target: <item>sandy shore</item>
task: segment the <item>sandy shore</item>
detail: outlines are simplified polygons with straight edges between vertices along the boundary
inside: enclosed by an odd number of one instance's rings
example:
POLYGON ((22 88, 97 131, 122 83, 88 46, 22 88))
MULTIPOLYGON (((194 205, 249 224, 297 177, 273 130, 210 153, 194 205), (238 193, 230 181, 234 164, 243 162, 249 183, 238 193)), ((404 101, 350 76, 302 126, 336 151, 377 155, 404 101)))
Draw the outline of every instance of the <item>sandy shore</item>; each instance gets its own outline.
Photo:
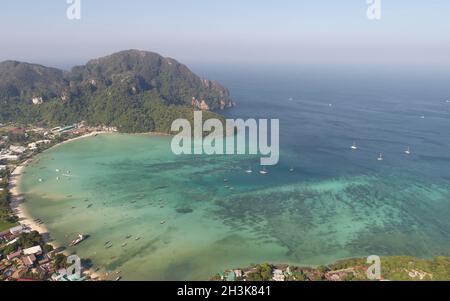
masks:
MULTIPOLYGON (((13 212, 19 219, 19 223, 27 229, 39 232, 43 237, 46 243, 53 246, 54 249, 58 249, 64 247, 53 240, 52 240, 49 232, 47 228, 44 224, 39 224, 29 213, 26 208, 25 199, 20 190, 21 177, 25 168, 34 159, 32 158, 22 163, 22 164, 15 168, 10 177, 8 187, 11 197, 10 205, 13 212)), ((92 132, 75 138, 69 139, 54 146, 51 148, 77 140, 102 134, 110 133, 112 132, 92 132)), ((84 272, 94 279, 101 279, 103 276, 91 270, 84 272)), ((71 253, 67 251, 63 251, 65 255, 69 256, 71 253)))
MULTIPOLYGON (((39 232, 44 238, 47 244, 53 245, 54 249, 58 249, 65 246, 60 244, 56 241, 52 240, 48 229, 44 224, 40 224, 31 216, 27 210, 24 197, 20 189, 20 184, 21 178, 26 167, 33 159, 32 157, 17 167, 15 169, 12 173, 9 182, 9 189, 11 196, 11 200, 10 205, 14 213, 19 219, 19 223, 26 228, 30 230, 39 232)), ((115 132, 98 131, 67 140, 53 146, 52 149, 63 144, 90 137, 102 134, 110 134, 115 132)), ((100 272, 96 272, 92 269, 85 271, 85 274, 90 276, 93 279, 100 280, 109 278, 108 276, 100 272)), ((171 136, 170 134, 154 132, 152 133, 146 133, 143 135, 154 136, 171 136)), ((68 256, 72 254, 65 249, 64 254, 68 256)))
POLYGON ((19 166, 12 172, 9 183, 9 189, 11 196, 11 200, 10 205, 12 209, 14 214, 19 218, 19 223, 25 227, 34 231, 36 231, 44 235, 48 234, 48 231, 45 225, 37 223, 28 213, 24 204, 24 198, 21 193, 19 188, 20 186, 21 177, 25 168, 31 160, 28 160, 19 166))
MULTIPOLYGON (((8 186, 11 196, 11 200, 10 205, 15 215, 18 216, 20 224, 32 230, 37 231, 42 234, 48 234, 48 229, 42 224, 37 223, 28 212, 24 203, 24 198, 20 190, 20 183, 22 174, 27 165, 34 159, 32 158, 22 163, 22 164, 15 168, 11 175, 8 186)), ((55 145, 51 148, 67 143, 77 140, 101 134, 110 133, 108 132, 93 132, 88 134, 67 140, 55 145)))

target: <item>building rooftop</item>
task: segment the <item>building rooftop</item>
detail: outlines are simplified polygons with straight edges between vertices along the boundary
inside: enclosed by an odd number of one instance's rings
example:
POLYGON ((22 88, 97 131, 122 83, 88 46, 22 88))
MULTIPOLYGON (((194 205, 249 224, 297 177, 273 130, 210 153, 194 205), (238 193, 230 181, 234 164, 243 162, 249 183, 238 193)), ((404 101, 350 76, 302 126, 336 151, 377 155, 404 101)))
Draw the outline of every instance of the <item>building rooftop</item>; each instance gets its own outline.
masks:
POLYGON ((37 246, 23 250, 23 253, 26 255, 37 254, 42 253, 42 248, 40 246, 37 246))

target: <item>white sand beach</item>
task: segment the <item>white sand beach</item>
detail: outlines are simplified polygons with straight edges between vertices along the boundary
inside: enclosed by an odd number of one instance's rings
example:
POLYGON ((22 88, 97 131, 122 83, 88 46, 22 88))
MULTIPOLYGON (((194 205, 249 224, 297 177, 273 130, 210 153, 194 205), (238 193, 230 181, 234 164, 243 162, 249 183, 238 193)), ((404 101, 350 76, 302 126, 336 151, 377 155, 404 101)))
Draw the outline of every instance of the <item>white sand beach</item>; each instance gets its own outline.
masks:
MULTIPOLYGON (((13 212, 19 219, 19 223, 26 229, 39 232, 44 238, 47 244, 52 245, 55 250, 62 247, 57 241, 52 240, 49 232, 46 226, 37 222, 29 213, 25 205, 26 201, 20 190, 20 186, 21 178, 26 167, 34 159, 32 158, 24 162, 14 169, 14 170, 11 174, 8 186, 11 197, 10 205, 13 212)), ((101 134, 111 133, 109 132, 93 132, 88 134, 67 140, 52 147, 54 147, 77 140, 101 134)), ((84 272, 93 279, 102 279, 102 275, 91 270, 89 270, 84 272)), ((66 250, 63 253, 68 256, 72 254, 66 250)))

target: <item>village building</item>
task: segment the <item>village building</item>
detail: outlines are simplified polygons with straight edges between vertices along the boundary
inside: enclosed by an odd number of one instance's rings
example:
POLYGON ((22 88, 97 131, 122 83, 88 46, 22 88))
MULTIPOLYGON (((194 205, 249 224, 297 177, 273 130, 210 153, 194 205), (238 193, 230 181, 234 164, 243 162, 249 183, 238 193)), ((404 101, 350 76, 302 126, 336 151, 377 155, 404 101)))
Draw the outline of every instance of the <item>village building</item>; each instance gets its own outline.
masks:
POLYGON ((9 232, 13 235, 18 235, 24 232, 24 227, 21 225, 14 227, 9 229, 9 232))
POLYGON ((36 246, 34 247, 33 247, 26 249, 23 250, 24 255, 40 255, 42 254, 42 250, 41 246, 36 246))
POLYGON ((234 275, 235 273, 236 278, 241 278, 243 277, 243 273, 242 270, 234 270, 234 275))
POLYGON ((23 154, 27 149, 26 147, 22 146, 17 146, 11 145, 9 149, 10 149, 10 151, 16 154, 23 154))
POLYGON ((22 255, 22 250, 19 249, 19 250, 8 255, 7 256, 7 260, 11 260, 17 258, 22 255))
POLYGON ((16 161, 20 160, 20 156, 16 155, 13 155, 9 153, 8 154, 0 155, 0 160, 12 161, 16 161))
POLYGON ((275 271, 274 269, 273 276, 273 280, 276 281, 285 281, 285 276, 282 270, 278 269, 276 269, 275 271))
POLYGON ((33 97, 32 99, 32 103, 35 105, 39 105, 43 103, 43 98, 41 97, 33 97))
POLYGON ((36 260, 36 259, 35 255, 32 254, 27 256, 22 257, 22 261, 25 266, 30 267, 34 266, 34 264, 36 260))

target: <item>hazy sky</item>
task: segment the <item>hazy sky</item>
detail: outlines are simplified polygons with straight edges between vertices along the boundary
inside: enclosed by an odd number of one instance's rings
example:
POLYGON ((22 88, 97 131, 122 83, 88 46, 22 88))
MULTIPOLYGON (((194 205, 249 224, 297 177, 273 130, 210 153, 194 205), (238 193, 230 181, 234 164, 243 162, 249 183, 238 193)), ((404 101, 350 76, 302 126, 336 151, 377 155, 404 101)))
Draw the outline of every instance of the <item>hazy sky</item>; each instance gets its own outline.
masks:
POLYGON ((368 5, 365 0, 135 0, 81 0, 81 20, 71 21, 66 18, 67 0, 0 0, 0 60, 13 59, 60 66, 83 63, 90 58, 101 56, 120 50, 133 48, 154 51, 187 63, 209 62, 220 63, 324 63, 348 64, 353 63, 416 64, 450 64, 450 0, 382 0, 382 19, 378 21, 369 21, 366 15, 368 5))

